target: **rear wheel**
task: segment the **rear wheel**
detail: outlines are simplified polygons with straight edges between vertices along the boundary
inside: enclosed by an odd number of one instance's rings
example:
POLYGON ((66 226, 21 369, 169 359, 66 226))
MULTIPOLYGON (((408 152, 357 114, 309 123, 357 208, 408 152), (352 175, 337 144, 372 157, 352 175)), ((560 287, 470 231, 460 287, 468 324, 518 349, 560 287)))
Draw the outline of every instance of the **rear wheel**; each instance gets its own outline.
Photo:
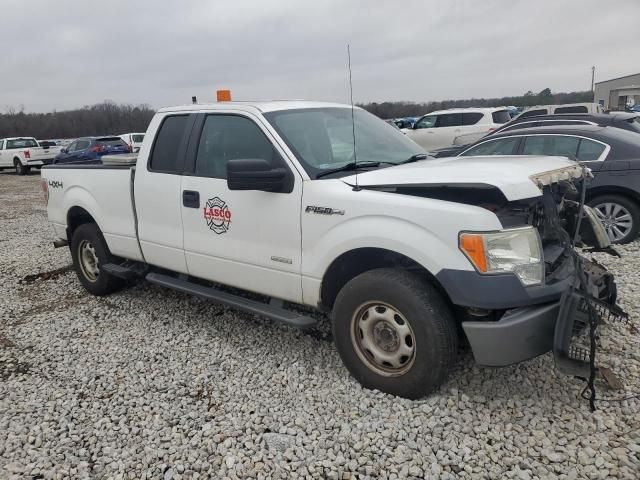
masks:
POLYGON ((603 195, 590 200, 589 205, 594 208, 596 214, 603 225, 612 243, 623 244, 631 242, 637 237, 640 226, 640 208, 636 202, 620 195, 603 195))
POLYGON ((398 269, 376 269, 362 274, 349 281, 338 294, 333 310, 333 332, 337 348, 348 370, 363 386, 408 398, 419 398, 434 391, 444 381, 451 366, 456 361, 457 345, 457 336, 453 314, 438 291, 425 280, 407 271, 398 269))
POLYGON ((98 296, 106 295, 120 288, 124 282, 120 279, 103 271, 100 266, 116 261, 109 251, 102 234, 96 224, 81 224, 72 234, 71 251, 75 270, 82 285, 91 293, 98 296))
POLYGON ((16 174, 21 175, 25 175, 29 173, 30 169, 29 167, 24 165, 17 159, 14 160, 14 165, 16 173, 16 174))

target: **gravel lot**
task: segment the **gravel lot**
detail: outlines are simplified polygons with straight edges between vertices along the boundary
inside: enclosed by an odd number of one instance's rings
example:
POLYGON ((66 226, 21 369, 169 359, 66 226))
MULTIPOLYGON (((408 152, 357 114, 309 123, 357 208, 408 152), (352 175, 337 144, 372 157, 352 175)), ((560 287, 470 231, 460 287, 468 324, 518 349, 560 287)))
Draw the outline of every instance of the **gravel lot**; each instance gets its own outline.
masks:
MULTIPOLYGON (((348 374, 331 343, 327 323, 308 334, 154 286, 140 284, 106 298, 95 298, 85 293, 71 270, 68 249, 53 249, 36 173, 26 177, 0 172, 0 478, 372 478, 567 478, 640 478, 640 399, 598 402, 599 411, 590 414, 587 403, 578 397, 584 383, 555 373, 551 354, 504 370, 475 367, 470 352, 464 351, 448 382, 437 393, 421 401, 409 401, 361 388, 348 374)), ((617 357, 607 359, 626 384, 625 391, 608 391, 599 383, 599 397, 613 400, 640 392, 640 338, 636 328, 640 312, 640 243, 620 248, 623 258, 597 257, 617 274, 622 306, 631 314, 633 325, 608 329, 614 336, 604 343, 617 357)))

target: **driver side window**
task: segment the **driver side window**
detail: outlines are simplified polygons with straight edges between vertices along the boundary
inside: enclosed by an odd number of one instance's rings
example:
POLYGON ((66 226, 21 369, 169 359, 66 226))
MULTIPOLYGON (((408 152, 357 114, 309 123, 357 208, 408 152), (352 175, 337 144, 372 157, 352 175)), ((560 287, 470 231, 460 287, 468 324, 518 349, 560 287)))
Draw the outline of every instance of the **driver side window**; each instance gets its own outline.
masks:
POLYGON ((436 123, 437 119, 437 115, 433 115, 431 116, 426 116, 421 119, 416 123, 415 128, 415 129, 434 128, 435 128, 436 123))
POLYGON ((195 167, 195 175, 205 177, 227 179, 227 161, 234 159, 263 159, 271 164, 280 163, 280 157, 270 141, 255 123, 249 119, 238 115, 207 115, 200 138, 195 167))

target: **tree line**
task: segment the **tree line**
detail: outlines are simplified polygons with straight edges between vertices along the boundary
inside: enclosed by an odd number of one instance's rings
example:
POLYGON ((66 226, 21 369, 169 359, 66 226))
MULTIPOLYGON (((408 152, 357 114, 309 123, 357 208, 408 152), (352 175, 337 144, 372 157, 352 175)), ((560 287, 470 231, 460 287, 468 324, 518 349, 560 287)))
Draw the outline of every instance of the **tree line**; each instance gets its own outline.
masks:
POLYGON ((75 138, 83 136, 118 134, 133 132, 145 132, 149 123, 155 112, 149 105, 140 105, 118 104, 111 101, 105 101, 101 103, 69 111, 57 111, 46 113, 25 113, 23 108, 17 109, 9 107, 4 114, 0 114, 0 138, 16 136, 33 136, 39 139, 75 138))
MULTIPOLYGON (((8 107, 5 113, 0 113, 0 138, 16 136, 33 136, 40 139, 75 138, 85 136, 116 134, 132 132, 145 132, 155 111, 148 105, 117 104, 108 100, 101 103, 73 110, 47 113, 25 113, 23 108, 17 109, 8 107)), ((528 90, 524 95, 507 97, 434 101, 422 103, 402 101, 365 103, 358 105, 383 119, 411 116, 419 116, 437 110, 467 107, 489 107, 513 105, 520 107, 542 104, 551 104, 593 102, 593 95, 591 91, 583 91, 563 93, 553 93, 547 88, 536 94, 528 90)))
POLYGON ((525 107, 538 105, 574 103, 593 102, 593 95, 592 91, 581 91, 562 93, 552 93, 548 87, 536 94, 530 91, 522 95, 497 98, 488 98, 434 101, 423 103, 419 103, 403 101, 384 102, 380 103, 376 102, 361 104, 359 106, 383 119, 420 116, 433 111, 454 108, 477 107, 489 107, 508 106, 525 107))

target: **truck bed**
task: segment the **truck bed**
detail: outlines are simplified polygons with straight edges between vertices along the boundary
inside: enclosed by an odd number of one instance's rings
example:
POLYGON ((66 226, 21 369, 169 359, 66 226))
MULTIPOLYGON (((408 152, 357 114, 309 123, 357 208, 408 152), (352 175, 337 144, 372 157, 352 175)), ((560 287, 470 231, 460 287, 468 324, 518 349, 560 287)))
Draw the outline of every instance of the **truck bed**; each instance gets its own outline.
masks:
POLYGON ((67 214, 72 206, 81 206, 91 217, 100 219, 100 226, 110 250, 115 255, 137 260, 142 260, 136 234, 136 221, 132 195, 133 177, 136 169, 127 165, 53 165, 42 167, 42 177, 48 184, 49 199, 47 208, 49 217, 57 237, 66 240, 66 228, 68 224, 67 214))

